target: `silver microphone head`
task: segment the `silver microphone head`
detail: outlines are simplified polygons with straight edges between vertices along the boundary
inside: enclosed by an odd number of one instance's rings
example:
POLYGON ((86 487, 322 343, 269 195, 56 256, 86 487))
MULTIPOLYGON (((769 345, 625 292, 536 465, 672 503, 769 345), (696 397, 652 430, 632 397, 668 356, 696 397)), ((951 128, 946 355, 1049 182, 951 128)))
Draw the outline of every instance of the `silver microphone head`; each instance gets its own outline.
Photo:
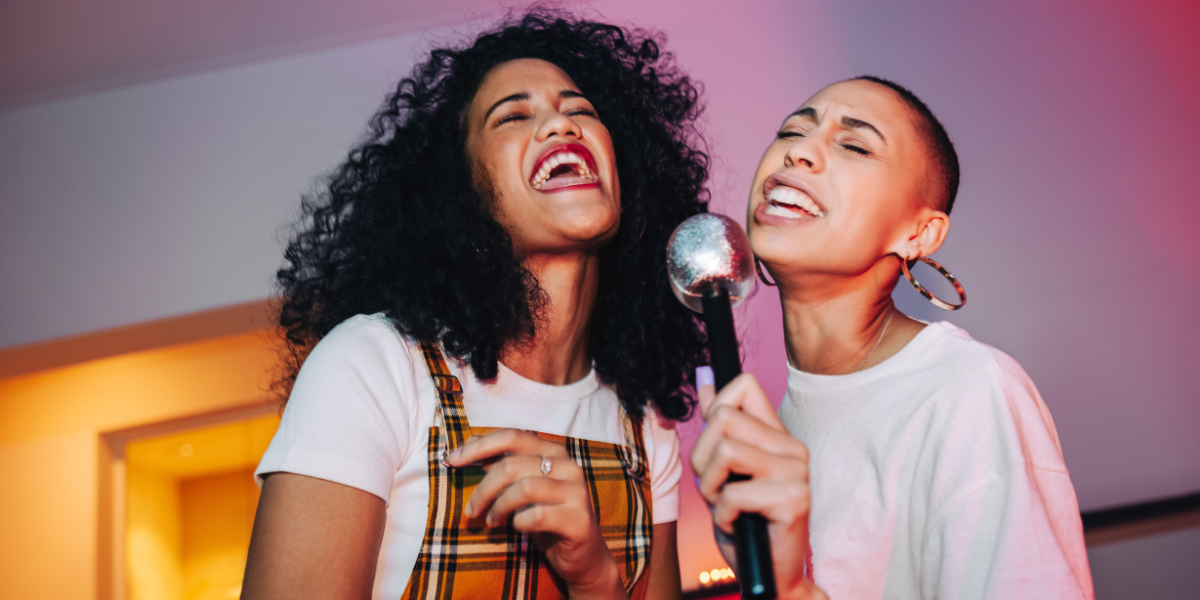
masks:
POLYGON ((702 313, 701 297, 715 285, 727 290, 732 305, 736 305, 748 295, 755 285, 753 256, 747 235, 737 222, 725 216, 712 213, 701 213, 686 219, 674 231, 668 243, 667 254, 667 267, 673 290, 678 299, 691 310, 702 313))

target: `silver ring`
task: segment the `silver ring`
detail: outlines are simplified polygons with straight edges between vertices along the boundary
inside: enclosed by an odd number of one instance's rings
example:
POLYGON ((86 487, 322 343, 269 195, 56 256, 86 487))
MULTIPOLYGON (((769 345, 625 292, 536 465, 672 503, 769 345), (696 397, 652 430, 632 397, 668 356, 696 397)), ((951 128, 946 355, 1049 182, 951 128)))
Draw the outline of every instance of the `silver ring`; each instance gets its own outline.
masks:
POLYGON ((440 462, 444 467, 451 468, 451 465, 447 461, 447 449, 443 448, 440 455, 440 462))
POLYGON ((547 456, 543 456, 541 464, 540 469, 544 476, 549 476, 552 468, 551 458, 547 456))

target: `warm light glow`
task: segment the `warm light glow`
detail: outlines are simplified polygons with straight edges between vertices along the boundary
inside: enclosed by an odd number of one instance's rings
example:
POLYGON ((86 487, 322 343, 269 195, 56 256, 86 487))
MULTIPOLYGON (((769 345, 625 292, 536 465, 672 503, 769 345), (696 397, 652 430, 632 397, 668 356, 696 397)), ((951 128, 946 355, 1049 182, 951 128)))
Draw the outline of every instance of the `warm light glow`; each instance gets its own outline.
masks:
MULTIPOLYGON (((152 502, 172 497, 185 503, 190 496, 180 489, 178 495, 154 478, 137 481, 136 499, 124 485, 119 491, 106 485, 126 481, 126 469, 117 480, 114 466, 122 461, 122 449, 99 443, 104 434, 137 426, 176 421, 185 422, 189 417, 240 408, 255 414, 278 414, 278 402, 262 390, 276 369, 277 351, 271 338, 259 332, 176 345, 63 366, 0 379, 0 477, 0 564, 7 565, 0 598, 96 598, 108 595, 98 589, 116 591, 118 573, 124 589, 111 597, 133 600, 132 571, 153 571, 145 594, 159 600, 187 600, 189 592, 199 596, 200 589, 174 583, 189 572, 182 559, 178 570, 166 553, 178 552, 189 537, 183 529, 178 539, 164 521, 184 518, 184 510, 129 514, 130 503, 152 502), (153 560, 132 565, 123 555, 130 545, 159 557, 153 560), (64 565, 77 565, 92 575, 64 576, 64 565)), ((194 466, 212 465, 233 471, 245 461, 227 461, 225 447, 213 448, 206 437, 185 437, 172 443, 192 445, 192 456, 173 458, 165 446, 138 469, 140 475, 152 471, 177 481, 206 475, 194 466)), ((244 440, 252 447, 270 439, 271 431, 241 431, 236 444, 239 457, 244 440)), ((246 503, 254 499, 255 485, 248 475, 241 485, 246 503)), ((203 593, 215 600, 223 599, 226 589, 213 586, 203 593)), ((242 561, 237 580, 227 583, 232 590, 246 564, 242 561)))
POLYGON ((699 580, 703 586, 711 583, 715 583, 726 580, 735 580, 736 578, 731 568, 721 568, 699 573, 699 580))
POLYGON ((164 435, 132 442, 126 448, 128 471, 128 510, 126 562, 129 566, 130 600, 213 600, 238 597, 258 494, 252 472, 278 425, 279 417, 273 415, 164 435))

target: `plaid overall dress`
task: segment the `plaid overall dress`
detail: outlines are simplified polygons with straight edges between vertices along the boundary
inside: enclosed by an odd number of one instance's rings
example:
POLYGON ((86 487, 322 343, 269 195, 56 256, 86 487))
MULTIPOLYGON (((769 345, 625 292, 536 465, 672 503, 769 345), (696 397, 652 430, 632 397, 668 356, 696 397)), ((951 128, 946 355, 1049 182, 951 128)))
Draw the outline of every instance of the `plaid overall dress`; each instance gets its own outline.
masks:
MULTIPOLYGON (((496 428, 471 428, 463 408, 461 383, 450 372, 438 347, 422 343, 422 355, 437 390, 441 423, 430 428, 428 452, 430 499, 426 531, 421 550, 403 596, 406 600, 459 598, 554 599, 566 597, 565 583, 551 570, 530 537, 506 526, 488 528, 481 517, 469 521, 462 516, 463 507, 486 472, 477 467, 455 468, 444 465, 443 458, 473 435, 487 434, 496 428)), ((646 591, 652 531, 650 479, 640 425, 621 412, 626 444, 618 445, 534 432, 539 438, 564 445, 572 459, 581 466, 604 541, 618 564, 623 583, 632 600, 642 600, 646 591)))

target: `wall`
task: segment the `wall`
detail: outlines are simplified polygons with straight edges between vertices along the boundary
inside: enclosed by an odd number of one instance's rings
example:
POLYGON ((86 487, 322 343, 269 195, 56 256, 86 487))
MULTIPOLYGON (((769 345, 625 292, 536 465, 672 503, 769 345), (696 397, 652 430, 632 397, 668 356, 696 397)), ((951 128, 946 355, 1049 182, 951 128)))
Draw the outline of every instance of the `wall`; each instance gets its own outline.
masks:
POLYGON ((266 297, 281 255, 277 239, 311 182, 343 156, 397 74, 405 70, 419 35, 383 41, 30 106, 0 113, 0 254, 15 258, 0 263, 0 313, 0 346, 10 346, 175 315, 266 297))
POLYGON ((131 467, 127 472, 127 519, 126 556, 138 558, 128 563, 129 600, 183 600, 185 587, 183 573, 180 489, 177 480, 163 474, 131 467))
POLYGON ((189 599, 202 600, 228 598, 240 591, 259 493, 253 474, 255 465, 248 468, 184 481, 181 486, 184 532, 183 557, 185 572, 185 583, 189 599))
MULTIPOLYGON (((0 532, 0 576, 6 598, 96 598, 99 532, 99 470, 102 433, 204 413, 271 401, 264 393, 275 354, 266 339, 254 333, 132 354, 0 380, 0 532)), ((149 485, 147 495, 164 496, 162 486, 149 485)))
POLYGON ((1178 531, 1089 548, 1088 554, 1093 574, 1097 600, 1138 600, 1149 598, 1160 600, 1194 600, 1200 590, 1200 570, 1196 567, 1200 554, 1200 527, 1178 531))
MULTIPOLYGON (((906 305, 920 316, 950 319, 1021 360, 1039 385, 1056 417, 1084 508, 1095 508, 1200 488, 1200 464, 1177 457, 1200 455, 1200 439, 1189 433, 1200 412, 1192 391, 1200 386, 1200 372, 1187 366, 1200 351, 1200 238, 1190 233, 1200 218, 1200 171, 1192 168, 1200 135, 1200 117, 1191 109, 1200 89, 1200 41, 1194 4, 1020 0, 1002 5, 920 2, 641 3, 614 0, 593 3, 593 14, 665 30, 680 62, 705 86, 715 165, 714 208, 740 217, 751 168, 781 116, 825 82, 867 71, 913 86, 945 121, 964 163, 964 179, 950 240, 939 256, 966 284, 972 304, 959 315, 930 312, 903 288, 906 305)), ((0 348, 265 297, 280 259, 280 236, 303 192, 342 157, 391 83, 409 68, 417 52, 479 25, 464 18, 464 26, 415 33, 0 112, 0 254, 11 258, 0 263, 0 348)), ((745 313, 748 363, 777 397, 784 388, 778 310, 772 294, 763 290, 745 313)))

